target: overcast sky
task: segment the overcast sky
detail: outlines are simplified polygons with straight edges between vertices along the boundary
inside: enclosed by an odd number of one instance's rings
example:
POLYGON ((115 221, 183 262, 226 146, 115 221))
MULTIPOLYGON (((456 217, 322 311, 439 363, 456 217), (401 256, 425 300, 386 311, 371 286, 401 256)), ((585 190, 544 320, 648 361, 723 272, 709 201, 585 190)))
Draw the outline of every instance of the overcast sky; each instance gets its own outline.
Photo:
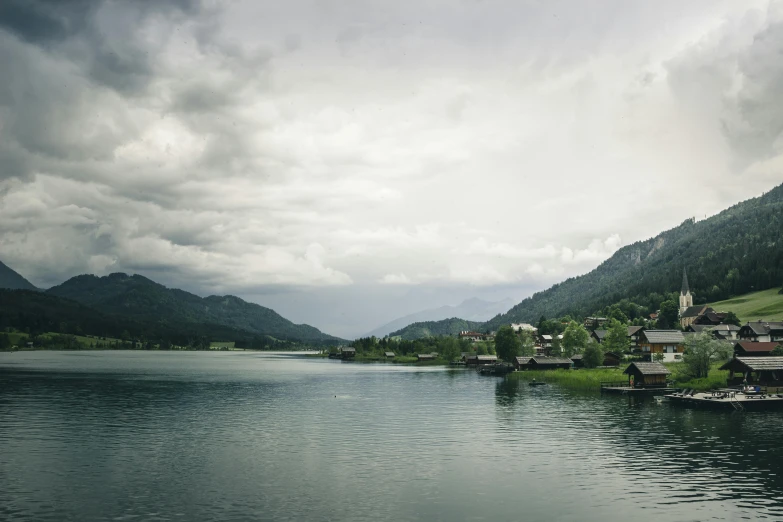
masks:
POLYGON ((648 238, 693 216, 702 218, 783 182, 783 2, 761 0, 471 1, 179 1, 3 0, 0 13, 0 259, 43 288, 78 274, 137 273, 202 295, 230 293, 272 307, 289 318, 341 336, 356 336, 400 315, 473 297, 520 299, 565 278, 589 271, 623 245, 648 238))

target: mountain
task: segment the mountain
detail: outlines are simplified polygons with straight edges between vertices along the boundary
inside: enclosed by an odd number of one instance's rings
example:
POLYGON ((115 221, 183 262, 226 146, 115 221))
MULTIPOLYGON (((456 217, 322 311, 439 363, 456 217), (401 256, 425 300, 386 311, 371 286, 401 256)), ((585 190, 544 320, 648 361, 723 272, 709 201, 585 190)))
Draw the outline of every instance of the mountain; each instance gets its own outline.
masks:
POLYGON ((513 306, 514 301, 510 299, 494 302, 482 300, 477 298, 471 298, 455 306, 443 306, 414 313, 394 320, 368 333, 363 337, 369 337, 373 336, 381 338, 392 332, 402 329, 411 324, 432 321, 437 321, 450 318, 461 318, 468 321, 479 322, 487 321, 493 317, 506 311, 513 306))
POLYGON ((107 276, 79 275, 45 292, 50 295, 70 299, 105 313, 148 322, 190 324, 211 324, 261 335, 267 335, 277 339, 309 342, 340 341, 340 339, 323 333, 311 326, 304 324, 298 325, 284 318, 271 309, 255 304, 246 302, 235 296, 210 296, 205 298, 177 289, 170 289, 142 276, 115 273, 107 276))
POLYGON ((0 261, 0 289, 7 289, 37 290, 38 289, 26 279, 3 263, 0 261))
POLYGON ((409 325, 400 330, 390 333, 388 337, 399 337, 403 340, 413 340, 428 337, 434 337, 450 335, 457 335, 460 331, 475 330, 482 327, 483 323, 479 322, 468 321, 458 318, 450 318, 445 320, 437 321, 418 322, 409 325))
MULTIPOLYGON (((683 269, 687 269, 690 286, 696 304, 719 301, 749 292, 779 287, 783 281, 783 184, 760 197, 741 202, 712 217, 699 221, 688 219, 679 226, 644 241, 640 241, 624 247, 588 274, 568 279, 524 300, 506 312, 475 328, 479 330, 493 330, 513 322, 537 322, 540 317, 554 318, 568 315, 579 318, 599 313, 611 304, 632 302, 651 312, 680 289, 683 269)), ((426 325, 428 331, 453 331, 454 319, 426 325)), ((417 332, 424 333, 425 329, 419 328, 417 332)))

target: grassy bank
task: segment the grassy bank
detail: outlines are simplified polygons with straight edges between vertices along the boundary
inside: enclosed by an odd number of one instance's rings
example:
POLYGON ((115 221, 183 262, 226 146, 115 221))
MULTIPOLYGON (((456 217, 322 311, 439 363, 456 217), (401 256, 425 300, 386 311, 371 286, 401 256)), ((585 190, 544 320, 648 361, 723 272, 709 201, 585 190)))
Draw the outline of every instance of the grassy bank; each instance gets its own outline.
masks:
MULTIPOLYGON (((534 380, 557 384, 570 389, 599 391, 601 382, 627 382, 627 376, 623 372, 627 365, 623 365, 618 368, 540 370, 514 372, 508 377, 528 381, 534 380)), ((697 390, 709 390, 715 388, 725 387, 729 372, 717 370, 721 363, 714 363, 708 378, 694 379, 685 373, 685 366, 681 363, 666 364, 672 373, 671 379, 676 387, 687 388, 693 388, 697 390)))

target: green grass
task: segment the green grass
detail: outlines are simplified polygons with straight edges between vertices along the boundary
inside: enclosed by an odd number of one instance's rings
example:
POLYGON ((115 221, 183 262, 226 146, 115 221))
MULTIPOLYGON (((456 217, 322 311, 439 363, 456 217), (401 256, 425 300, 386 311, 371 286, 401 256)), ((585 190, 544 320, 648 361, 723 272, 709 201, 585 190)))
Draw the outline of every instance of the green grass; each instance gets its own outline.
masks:
POLYGON ((717 311, 734 312, 742 322, 764 320, 774 320, 778 321, 783 320, 783 295, 778 294, 779 288, 773 289, 747 294, 730 299, 714 303, 709 305, 717 311))

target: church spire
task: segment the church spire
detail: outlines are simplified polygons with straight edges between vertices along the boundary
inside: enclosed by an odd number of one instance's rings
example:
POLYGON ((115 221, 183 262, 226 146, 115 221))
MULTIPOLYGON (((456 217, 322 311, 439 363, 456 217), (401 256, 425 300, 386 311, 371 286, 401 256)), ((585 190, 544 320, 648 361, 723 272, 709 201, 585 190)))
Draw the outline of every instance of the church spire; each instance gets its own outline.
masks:
POLYGON ((690 292, 689 291, 689 286, 687 277, 687 273, 685 268, 683 268, 683 277, 682 284, 681 295, 685 295, 690 292))

